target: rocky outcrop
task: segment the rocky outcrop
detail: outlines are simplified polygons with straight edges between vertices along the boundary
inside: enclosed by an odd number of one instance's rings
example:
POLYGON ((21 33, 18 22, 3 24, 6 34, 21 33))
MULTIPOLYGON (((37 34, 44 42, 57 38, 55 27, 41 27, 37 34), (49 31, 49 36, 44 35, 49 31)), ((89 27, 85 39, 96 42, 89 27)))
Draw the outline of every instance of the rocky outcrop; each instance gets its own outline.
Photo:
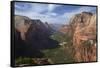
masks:
POLYGON ((49 24, 51 28, 52 28, 54 32, 59 32, 59 31, 63 24, 56 23, 52 23, 50 24, 49 24))
POLYGON ((88 12, 83 12, 79 14, 77 14, 71 19, 70 24, 71 29, 71 33, 73 37, 73 41, 74 53, 74 57, 77 63, 78 62, 83 62, 96 61, 96 15, 93 14, 88 12))
POLYGON ((15 19, 14 25, 15 23, 15 32, 14 37, 15 35, 15 42, 14 40, 15 44, 15 52, 17 53, 15 53, 17 57, 21 56, 36 57, 38 58, 43 56, 43 53, 40 52, 40 50, 49 48, 53 48, 57 47, 57 42, 49 38, 50 34, 51 36, 51 30, 52 32, 51 27, 49 30, 49 27, 44 24, 44 23, 39 20, 34 19, 36 20, 34 20, 27 17, 23 16, 16 15, 14 21, 15 19))
POLYGON ((60 32, 64 34, 68 33, 70 30, 70 26, 68 25, 61 25, 63 26, 59 29, 59 33, 60 32))
POLYGON ((15 26, 15 29, 20 32, 20 33, 22 40, 25 40, 25 34, 28 30, 31 24, 31 22, 29 18, 24 16, 20 16, 16 15, 15 18, 15 24, 14 22, 15 26))

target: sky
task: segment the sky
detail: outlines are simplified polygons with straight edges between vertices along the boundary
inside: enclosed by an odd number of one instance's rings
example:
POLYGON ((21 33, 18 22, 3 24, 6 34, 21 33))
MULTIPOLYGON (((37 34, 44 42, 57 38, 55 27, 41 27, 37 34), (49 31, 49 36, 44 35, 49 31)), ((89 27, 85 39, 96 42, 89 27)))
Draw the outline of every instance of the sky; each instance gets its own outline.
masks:
POLYGON ((15 6, 15 12, 14 13, 15 15, 19 15, 26 16, 32 19, 39 19, 43 22, 53 23, 60 24, 66 24, 64 23, 68 24, 70 20, 70 18, 76 14, 86 11, 84 12, 90 12, 95 13, 96 11, 96 7, 84 6, 77 6, 73 5, 75 6, 70 5, 66 5, 54 4, 49 4, 37 3, 33 3, 19 2, 15 2, 14 8, 15 6))

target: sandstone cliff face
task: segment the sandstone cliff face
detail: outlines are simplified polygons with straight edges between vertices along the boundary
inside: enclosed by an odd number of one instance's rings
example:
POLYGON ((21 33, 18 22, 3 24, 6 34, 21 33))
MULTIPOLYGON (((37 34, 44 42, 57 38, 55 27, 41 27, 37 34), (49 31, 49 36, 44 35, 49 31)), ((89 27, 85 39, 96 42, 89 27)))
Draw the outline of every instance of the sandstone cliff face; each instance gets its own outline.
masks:
POLYGON ((20 32, 20 33, 22 40, 25 40, 25 35, 29 28, 31 24, 31 20, 27 17, 23 16, 20 16, 16 15, 15 18, 15 24, 14 22, 15 26, 15 29, 20 32))
POLYGON ((59 29, 59 33, 60 32, 64 34, 68 33, 70 30, 70 29, 69 25, 64 25, 59 29))
POLYGON ((93 14, 88 12, 83 12, 79 14, 77 14, 71 19, 70 24, 72 34, 73 38, 73 42, 74 52, 74 57, 76 61, 77 62, 81 62, 92 61, 96 61, 96 45, 95 47, 96 43, 96 15, 93 14))

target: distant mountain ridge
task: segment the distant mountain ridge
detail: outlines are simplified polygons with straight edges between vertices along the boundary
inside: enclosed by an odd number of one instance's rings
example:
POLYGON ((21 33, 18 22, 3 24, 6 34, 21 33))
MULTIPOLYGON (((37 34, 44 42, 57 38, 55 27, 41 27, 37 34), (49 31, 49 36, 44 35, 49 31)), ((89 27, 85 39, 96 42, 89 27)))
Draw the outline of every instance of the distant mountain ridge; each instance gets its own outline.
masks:
POLYGON ((15 15, 14 20, 15 20, 14 25, 15 23, 15 36, 14 34, 15 38, 15 49, 16 47, 15 51, 18 57, 19 56, 26 56, 41 57, 43 54, 39 51, 42 49, 53 48, 57 47, 57 41, 55 41, 49 38, 49 37, 52 33, 52 30, 46 22, 46 24, 41 21, 42 20, 34 19, 34 20, 29 18, 25 16, 20 16, 16 15, 18 16, 15 15), (20 52, 22 49, 22 53, 20 52))
POLYGON ((53 30, 58 31, 59 31, 59 30, 62 26, 64 24, 60 24, 54 23, 53 24, 49 24, 52 28, 53 30))

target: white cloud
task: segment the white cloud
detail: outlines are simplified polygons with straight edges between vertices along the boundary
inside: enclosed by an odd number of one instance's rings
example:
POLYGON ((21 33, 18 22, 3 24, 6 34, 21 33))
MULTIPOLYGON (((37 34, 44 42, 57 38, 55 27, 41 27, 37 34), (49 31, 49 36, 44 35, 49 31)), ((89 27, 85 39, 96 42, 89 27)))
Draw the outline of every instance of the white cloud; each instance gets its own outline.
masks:
POLYGON ((76 14, 78 14, 82 12, 91 12, 91 10, 95 9, 92 7, 82 7, 77 10, 75 10, 71 12, 67 12, 62 15, 62 17, 67 19, 67 22, 69 22, 71 18, 72 17, 76 14))
MULTIPOLYGON (((56 16, 59 14, 52 12, 57 6, 58 8, 58 5, 48 4, 49 5, 45 4, 31 4, 32 8, 28 11, 26 12, 22 12, 17 10, 15 11, 15 15, 21 15, 26 16, 32 19, 39 19, 43 21, 43 22, 47 22, 45 21, 52 23, 60 22, 57 20, 59 20, 56 16), (41 14, 41 12, 45 12, 46 10, 46 13, 45 14, 41 14), (54 16, 56 17, 53 17, 54 16)), ((19 5, 18 7, 20 8, 19 5)), ((16 6, 17 6, 17 5, 16 4, 16 6)))
POLYGON ((61 6, 61 5, 49 4, 48 5, 48 12, 52 12, 55 8, 61 6))
POLYGON ((51 12, 55 7, 55 5, 51 4, 49 4, 48 7, 48 11, 51 12))
MULTIPOLYGON (((16 12, 15 13, 16 15, 23 15, 23 16, 26 16, 32 19, 40 19, 41 21, 43 21, 43 22, 49 22, 49 23, 69 23, 70 19, 73 15, 83 12, 83 11, 91 11, 92 10, 92 7, 82 7, 76 10, 74 10, 70 12, 67 12, 62 15, 58 15, 57 13, 52 12, 57 7, 61 5, 53 5, 53 4, 46 5, 46 4, 31 4, 32 7, 31 10, 29 10, 28 12, 21 12, 21 11, 18 11, 16 10, 16 12), (41 12, 45 12, 44 14, 41 14, 41 12), (45 11, 46 11, 46 12, 45 11)), ((19 6, 17 6, 18 8, 19 6)))
POLYGON ((47 5, 45 4, 31 4, 32 8, 31 7, 31 12, 36 12, 40 13, 45 11, 48 10, 47 5))
POLYGON ((56 16, 57 16, 57 13, 51 13, 51 15, 56 16))
POLYGON ((15 4, 15 8, 17 8, 21 9, 21 7, 20 6, 15 4))

